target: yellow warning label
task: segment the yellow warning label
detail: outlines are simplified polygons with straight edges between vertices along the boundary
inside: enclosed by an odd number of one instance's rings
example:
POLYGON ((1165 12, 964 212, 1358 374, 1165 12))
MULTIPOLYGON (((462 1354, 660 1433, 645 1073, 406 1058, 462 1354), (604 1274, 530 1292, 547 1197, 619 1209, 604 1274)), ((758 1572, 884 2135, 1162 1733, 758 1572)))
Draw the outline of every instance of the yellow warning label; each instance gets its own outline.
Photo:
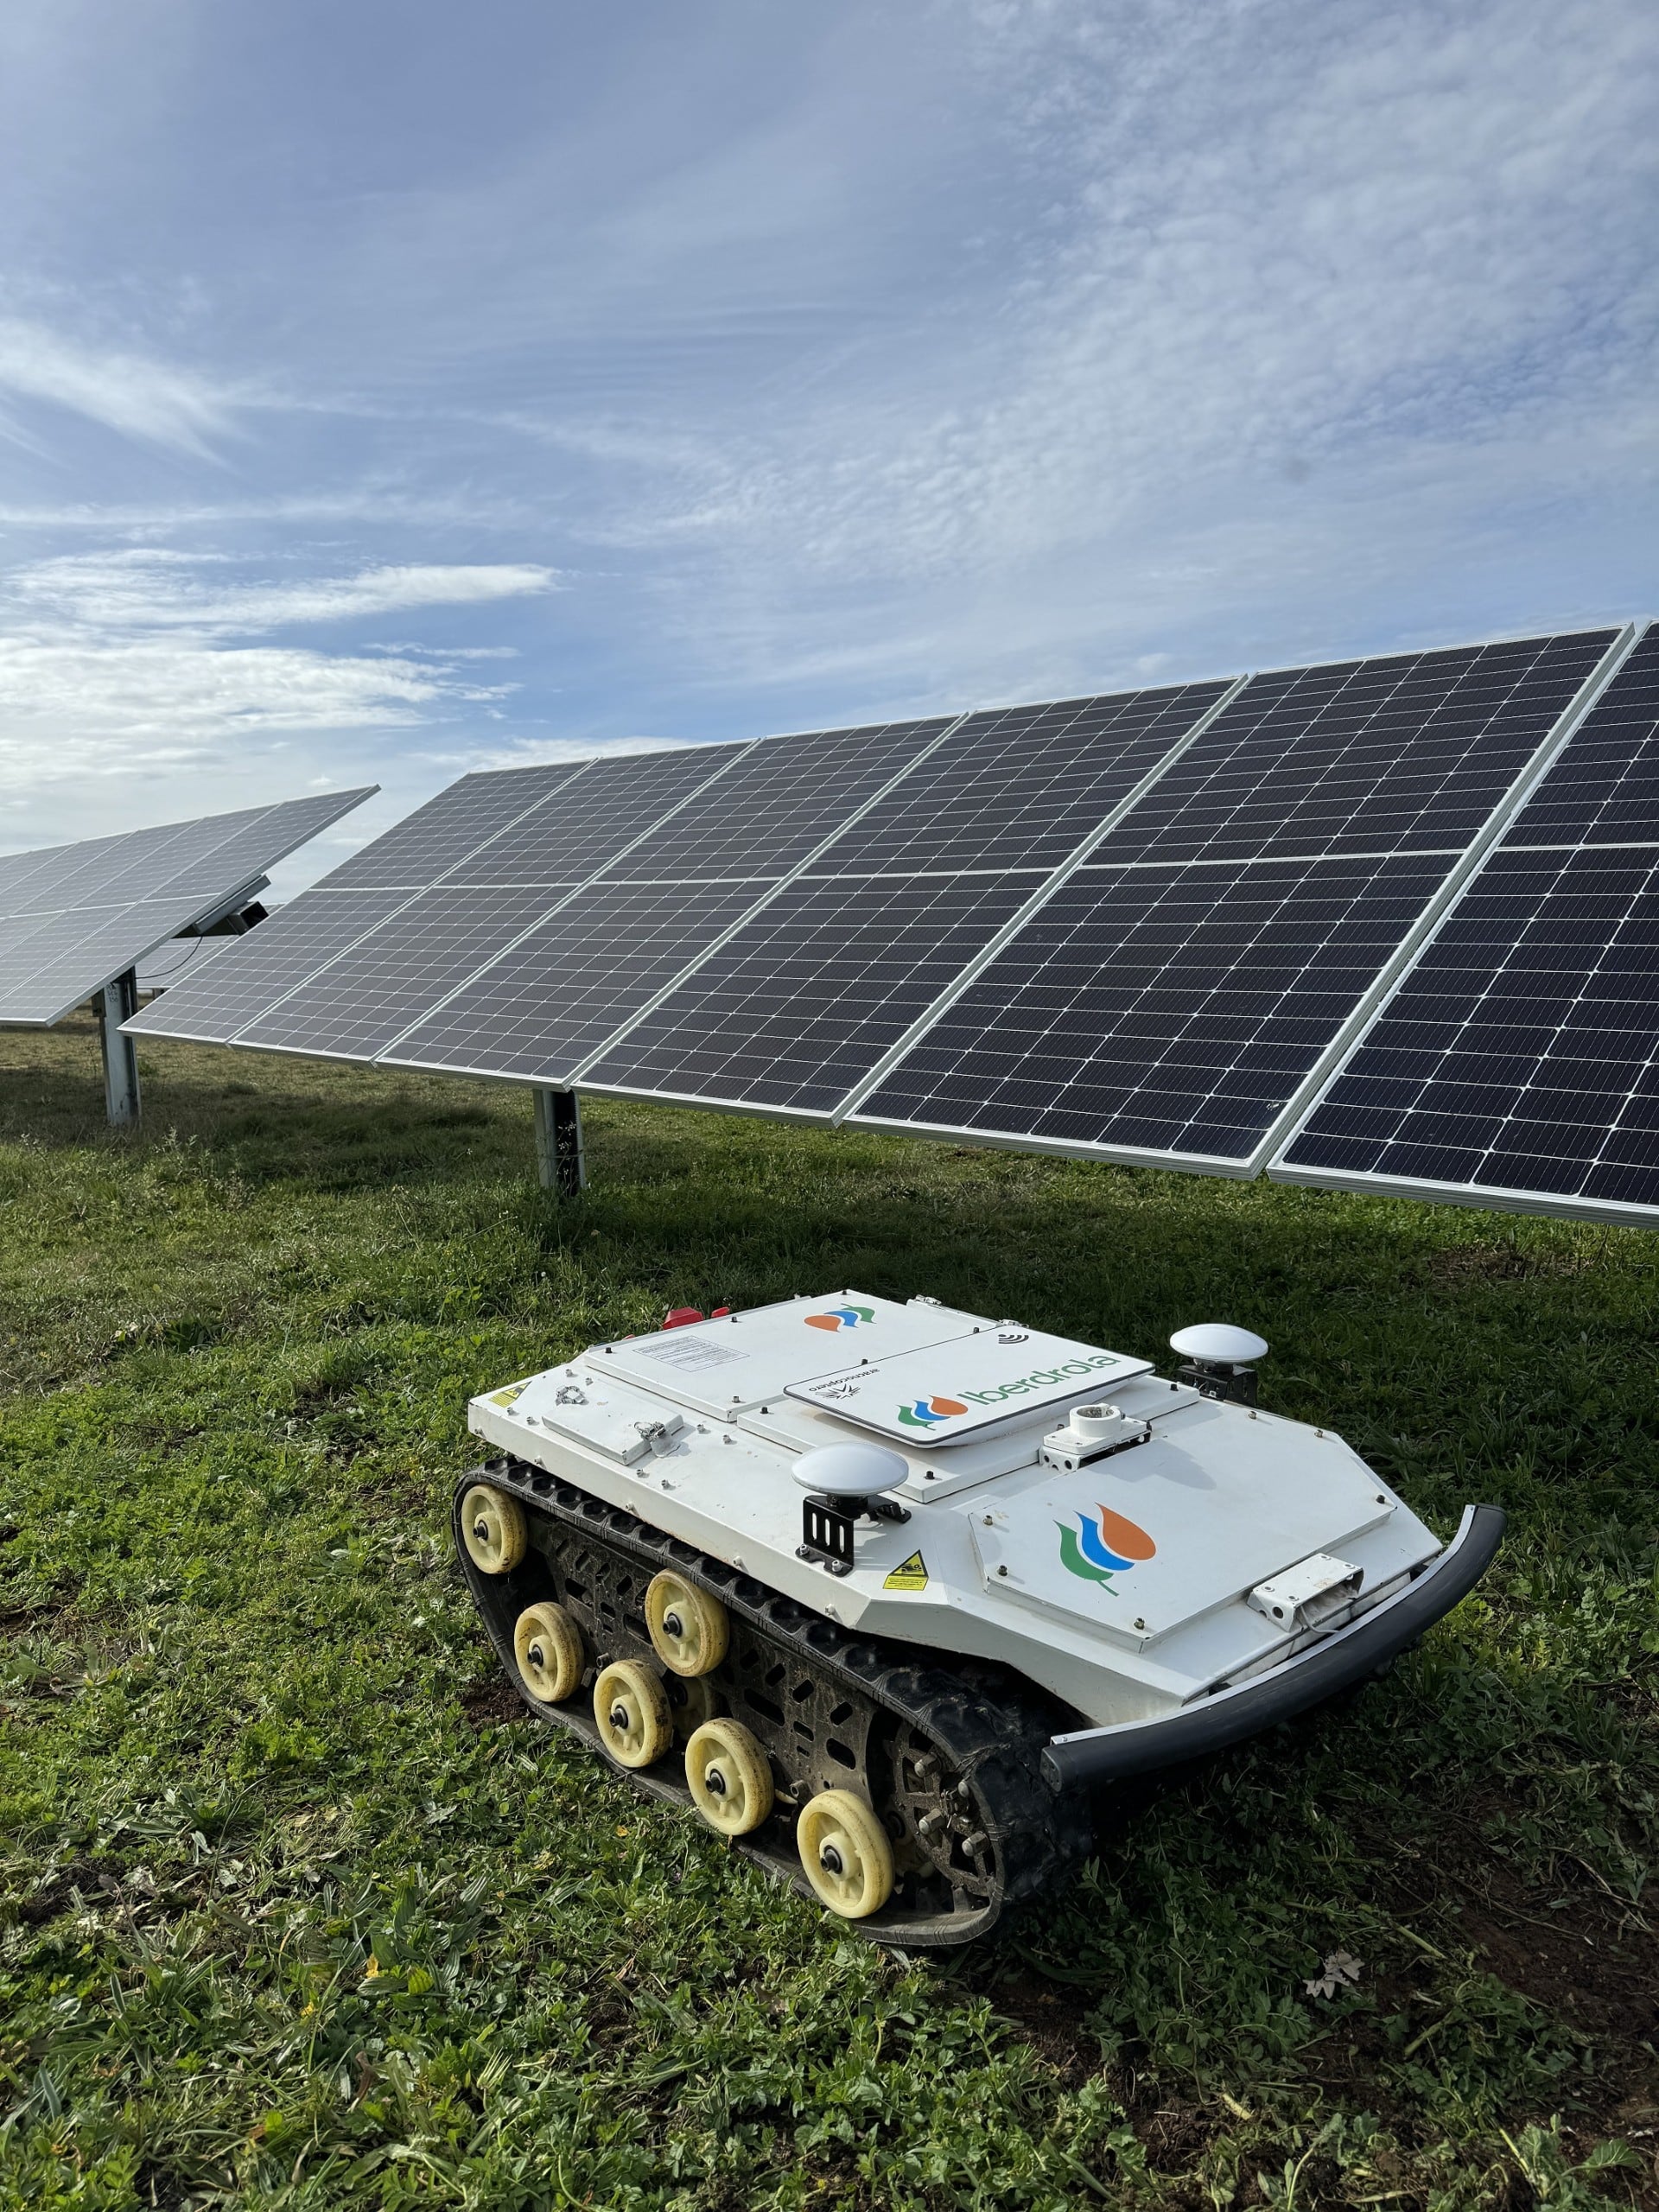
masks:
POLYGON ((528 1385, 521 1382, 489 1395, 489 1402, 505 1408, 511 1406, 528 1385))
POLYGON ((929 1579, 922 1554, 918 1549, 886 1576, 882 1587, 888 1590, 918 1592, 925 1589, 929 1579))

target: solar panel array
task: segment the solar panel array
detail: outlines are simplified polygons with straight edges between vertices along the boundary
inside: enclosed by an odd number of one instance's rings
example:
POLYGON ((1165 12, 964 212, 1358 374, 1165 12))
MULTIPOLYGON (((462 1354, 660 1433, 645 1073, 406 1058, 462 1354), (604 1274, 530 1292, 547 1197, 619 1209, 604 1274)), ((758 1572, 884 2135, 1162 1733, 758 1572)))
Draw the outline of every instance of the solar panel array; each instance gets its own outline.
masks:
POLYGON ((1393 1188, 1466 1188, 1562 1206, 1659 1206, 1659 646, 1611 628, 734 745, 701 747, 465 779, 127 1026, 175 1035, 1135 1160, 1393 1188))
POLYGON ((1045 890, 1054 871, 1181 742, 1227 687, 1213 683, 969 715, 619 1043, 582 1071, 584 1084, 618 1093, 830 1115, 1014 916, 1045 890))
POLYGON ((1281 1117, 1611 643, 1609 632, 1287 671, 1252 680, 858 1109, 857 1119, 885 1126, 949 1130, 1250 1173, 1281 1117))
POLYGON ((1659 1205, 1659 627, 1647 632, 1271 1169, 1277 1178, 1622 1218, 1643 1217, 1659 1205))
POLYGON ((179 932, 208 922, 257 885, 276 862, 372 795, 367 787, 0 857, 0 1025, 48 1027, 179 932))

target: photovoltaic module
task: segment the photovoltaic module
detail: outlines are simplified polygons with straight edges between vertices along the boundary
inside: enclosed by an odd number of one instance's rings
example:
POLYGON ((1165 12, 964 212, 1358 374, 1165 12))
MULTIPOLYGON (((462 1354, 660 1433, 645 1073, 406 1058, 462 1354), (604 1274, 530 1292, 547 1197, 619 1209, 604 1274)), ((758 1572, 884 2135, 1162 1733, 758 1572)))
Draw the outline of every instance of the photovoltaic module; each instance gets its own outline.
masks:
POLYGON ((129 1022, 128 1030, 1202 1170, 1368 1186, 1659 1219, 1659 645, 1632 626, 1544 636, 753 741, 689 746, 465 778, 129 1022))

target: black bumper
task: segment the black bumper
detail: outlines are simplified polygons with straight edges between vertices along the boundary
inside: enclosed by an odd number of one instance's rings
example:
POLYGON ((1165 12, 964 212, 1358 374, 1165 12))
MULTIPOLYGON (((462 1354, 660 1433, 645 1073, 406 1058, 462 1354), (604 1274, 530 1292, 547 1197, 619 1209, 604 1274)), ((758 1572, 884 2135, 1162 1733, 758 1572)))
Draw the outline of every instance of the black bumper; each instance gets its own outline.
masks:
POLYGON ((1443 1552, 1402 1589, 1358 1618, 1272 1669, 1163 1716, 1077 1732, 1053 1738, 1041 1754, 1044 1777, 1055 1789, 1117 1781, 1208 1756, 1306 1709, 1376 1674, 1466 1596, 1491 1562, 1503 1537, 1506 1516, 1494 1505, 1466 1507, 1459 1531, 1443 1552))

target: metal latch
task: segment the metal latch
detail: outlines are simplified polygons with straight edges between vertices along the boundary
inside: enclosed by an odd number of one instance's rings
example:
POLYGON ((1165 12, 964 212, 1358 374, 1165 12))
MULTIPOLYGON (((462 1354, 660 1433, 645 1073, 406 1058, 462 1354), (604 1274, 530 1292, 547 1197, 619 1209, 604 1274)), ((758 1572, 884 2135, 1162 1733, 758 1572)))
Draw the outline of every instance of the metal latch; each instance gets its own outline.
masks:
POLYGON ((1249 1605, 1282 1627, 1297 1632, 1314 1628, 1340 1611, 1358 1595, 1363 1579, 1363 1569, 1327 1554, 1316 1554, 1253 1587, 1247 1596, 1249 1605))

